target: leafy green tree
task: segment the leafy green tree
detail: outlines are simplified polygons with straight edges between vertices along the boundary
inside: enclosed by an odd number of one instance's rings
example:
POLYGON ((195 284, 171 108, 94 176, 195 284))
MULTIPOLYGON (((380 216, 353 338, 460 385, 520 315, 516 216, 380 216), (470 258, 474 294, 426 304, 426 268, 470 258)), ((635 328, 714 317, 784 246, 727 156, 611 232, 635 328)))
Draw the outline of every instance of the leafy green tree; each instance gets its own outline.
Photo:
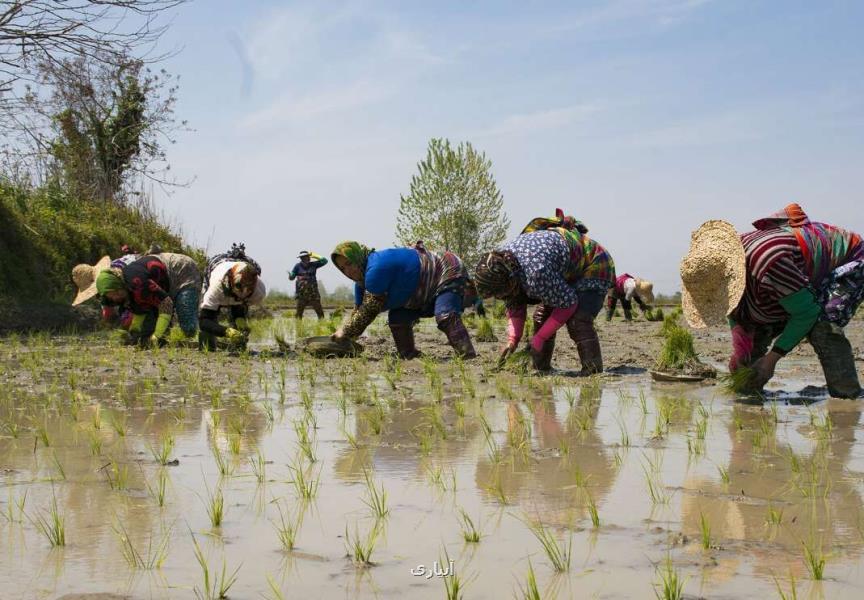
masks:
POLYGON ((409 194, 401 197, 396 230, 396 237, 402 245, 412 245, 418 240, 422 240, 429 251, 451 251, 458 255, 470 269, 482 255, 504 241, 510 221, 503 210, 503 198, 491 172, 492 162, 481 152, 476 151, 470 143, 460 143, 455 149, 447 139, 430 139, 426 158, 418 164, 419 173, 412 177, 409 194))

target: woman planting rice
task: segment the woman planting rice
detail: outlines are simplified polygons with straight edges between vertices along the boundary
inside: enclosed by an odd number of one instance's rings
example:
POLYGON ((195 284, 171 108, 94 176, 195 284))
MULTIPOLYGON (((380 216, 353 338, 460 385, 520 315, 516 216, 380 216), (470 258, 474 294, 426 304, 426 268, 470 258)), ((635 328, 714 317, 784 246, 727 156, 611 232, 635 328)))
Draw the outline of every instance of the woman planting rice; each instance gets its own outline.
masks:
POLYGON ((249 305, 261 304, 266 295, 266 288, 260 277, 261 269, 257 262, 246 255, 244 245, 233 244, 230 251, 213 257, 209 260, 205 276, 205 287, 201 304, 199 344, 202 349, 215 350, 217 346, 217 338, 226 338, 230 345, 244 347, 250 330, 248 320, 249 305), (229 327, 219 324, 219 313, 222 307, 229 307, 229 327))
POLYGON ((495 297, 506 301, 508 322, 508 342, 501 354, 502 360, 514 352, 523 334, 528 304, 540 304, 533 314, 534 334, 530 345, 534 366, 539 370, 551 370, 551 361, 557 330, 565 324, 570 335, 576 344, 582 366, 582 374, 600 373, 603 368, 601 349, 593 321, 602 308, 606 292, 615 282, 614 262, 608 252, 598 243, 587 236, 587 227, 576 220, 572 228, 559 227, 541 228, 521 235, 501 249, 489 253, 480 260, 473 277, 481 297, 495 297))
POLYGON ((334 265, 355 283, 355 309, 346 324, 333 335, 333 340, 354 339, 360 336, 381 311, 388 310, 388 323, 399 355, 403 358, 413 358, 419 355, 414 342, 413 324, 421 318, 434 316, 439 329, 447 336, 448 341, 458 355, 468 358, 476 356, 471 340, 461 318, 467 273, 460 259, 452 252, 434 253, 427 250, 419 251, 415 248, 393 248, 377 251, 354 241, 346 241, 336 246, 331 257, 334 265))
POLYGON ((753 223, 755 230, 739 236, 732 225, 724 221, 709 221, 693 233, 690 250, 681 265, 684 315, 691 326, 699 328, 728 322, 732 329, 733 351, 728 365, 732 373, 746 366, 753 371, 749 389, 758 391, 772 378, 777 362, 806 337, 816 351, 832 397, 856 398, 861 392, 851 345, 842 331, 864 297, 864 243, 858 234, 831 225, 810 221, 799 205, 791 203, 783 210, 753 223))
POLYGON ((643 314, 647 315, 654 301, 653 283, 626 273, 617 277, 614 286, 609 291, 607 299, 607 309, 606 320, 611 322, 618 300, 622 303, 625 321, 632 321, 632 302, 636 302, 643 314))
POLYGON ((197 310, 201 278, 200 271, 192 258, 177 253, 162 253, 144 256, 121 267, 111 267, 100 271, 96 277, 96 287, 103 305, 126 306, 132 314, 129 331, 133 339, 142 344, 163 345, 167 340, 167 335, 172 316, 176 311, 180 327, 187 338, 194 338, 198 328, 197 310), (144 324, 147 315, 157 315, 152 330, 144 324))

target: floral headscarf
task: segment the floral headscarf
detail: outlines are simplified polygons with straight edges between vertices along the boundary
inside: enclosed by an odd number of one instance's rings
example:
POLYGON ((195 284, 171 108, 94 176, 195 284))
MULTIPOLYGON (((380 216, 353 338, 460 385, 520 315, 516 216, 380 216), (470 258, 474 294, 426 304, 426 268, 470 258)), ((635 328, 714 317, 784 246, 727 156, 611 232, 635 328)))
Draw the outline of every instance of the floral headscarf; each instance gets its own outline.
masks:
POLYGON ((336 246, 331 255, 332 262, 345 274, 336 259, 338 257, 344 258, 349 264, 360 268, 360 270, 365 272, 367 262, 369 255, 375 250, 355 241, 344 241, 336 246))

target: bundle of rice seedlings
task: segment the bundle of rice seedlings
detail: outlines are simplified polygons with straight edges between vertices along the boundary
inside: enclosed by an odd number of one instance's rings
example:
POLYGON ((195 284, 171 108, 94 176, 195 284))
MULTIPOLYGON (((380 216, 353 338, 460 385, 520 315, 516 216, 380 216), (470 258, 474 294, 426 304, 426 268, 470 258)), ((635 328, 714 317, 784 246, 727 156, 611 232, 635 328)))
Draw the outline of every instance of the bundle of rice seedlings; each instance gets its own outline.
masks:
POLYGON ((679 322, 679 315, 674 312, 671 314, 664 317, 660 332, 661 336, 668 337, 673 330, 677 329, 681 329, 679 322))
POLYGON ((476 340, 482 342, 488 342, 497 341, 497 337, 494 332, 491 321, 487 318, 481 318, 478 322, 475 337, 476 340))
POLYGON ((664 320, 665 316, 662 308, 656 308, 654 311, 650 310, 646 311, 645 316, 646 320, 653 322, 659 322, 664 320))
POLYGON ((721 383, 727 391, 736 394, 743 394, 756 392, 755 386, 756 370, 750 367, 740 367, 735 371, 727 374, 721 377, 721 383))
POLYGON ((699 359, 694 347, 693 337, 690 331, 679 325, 671 315, 664 320, 663 329, 665 340, 660 356, 655 366, 655 370, 669 372, 682 372, 692 375, 700 375, 704 377, 716 377, 716 370, 709 365, 703 364, 699 359))
POLYGON ((529 351, 525 350, 520 350, 511 354, 503 361, 498 363, 498 370, 505 370, 519 374, 528 374, 532 366, 532 359, 529 351))
MULTIPOLYGON (((659 368, 667 370, 681 370, 685 368, 690 361, 698 360, 694 347, 692 334, 687 330, 675 324, 674 328, 670 326, 665 334, 665 340, 657 365, 659 368)), ((664 321, 664 329, 666 324, 664 321)))

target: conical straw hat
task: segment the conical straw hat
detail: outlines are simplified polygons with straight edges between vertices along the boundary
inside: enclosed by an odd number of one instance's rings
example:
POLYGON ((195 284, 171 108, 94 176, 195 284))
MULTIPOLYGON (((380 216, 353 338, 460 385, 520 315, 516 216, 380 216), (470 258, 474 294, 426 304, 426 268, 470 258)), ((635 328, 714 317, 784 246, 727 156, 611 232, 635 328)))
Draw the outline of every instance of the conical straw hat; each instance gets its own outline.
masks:
POLYGON ((96 265, 80 264, 75 266, 72 271, 72 280, 78 289, 78 293, 72 302, 72 306, 76 306, 88 300, 97 294, 96 282, 96 278, 101 271, 110 267, 111 261, 110 257, 106 255, 102 257, 96 265))
POLYGON ((730 223, 720 220, 712 220, 704 223, 692 234, 689 252, 681 262, 680 271, 682 282, 682 303, 683 313, 691 328, 701 328, 726 324, 728 315, 736 309, 744 293, 746 284, 746 261, 744 249, 739 235, 730 223))
POLYGON ((653 292, 653 283, 649 282, 649 281, 637 278, 636 281, 636 292, 640 299, 647 304, 650 305, 654 304, 655 298, 653 292))

